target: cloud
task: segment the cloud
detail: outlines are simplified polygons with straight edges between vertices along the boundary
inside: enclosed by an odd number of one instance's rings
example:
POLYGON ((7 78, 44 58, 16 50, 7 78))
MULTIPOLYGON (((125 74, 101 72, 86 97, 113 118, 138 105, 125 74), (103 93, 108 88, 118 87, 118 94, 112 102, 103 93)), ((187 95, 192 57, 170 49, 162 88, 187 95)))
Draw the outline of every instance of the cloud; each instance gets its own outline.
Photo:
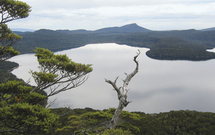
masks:
POLYGON ((84 0, 66 0, 62 1, 56 0, 48 0, 44 1, 40 0, 22 0, 32 6, 32 11, 30 15, 27 19, 19 20, 10 23, 10 27, 24 27, 36 29, 44 28, 53 29, 68 29, 72 30, 77 29, 84 29, 93 30, 105 27, 117 26, 121 26, 130 23, 137 23, 142 26, 154 30, 158 30, 181 29, 194 28, 198 29, 210 27, 214 27, 215 15, 215 2, 212 0, 169 0, 165 0, 161 1, 157 0, 122 0, 115 1, 111 0, 92 0, 88 1, 84 0))
POLYGON ((177 4, 171 4, 153 5, 149 6, 145 5, 127 6, 109 6, 93 7, 87 8, 81 9, 83 8, 78 9, 68 8, 70 9, 62 8, 59 9, 57 8, 53 10, 52 8, 39 11, 33 14, 40 14, 41 16, 45 16, 47 15, 51 17, 54 15, 58 15, 71 16, 75 14, 82 14, 86 15, 93 14, 97 16, 113 17, 124 16, 136 16, 134 17, 143 16, 156 16, 169 15, 173 14, 175 15, 179 14, 186 15, 190 15, 209 14, 214 14, 215 8, 214 10, 215 3, 214 1, 214 3, 204 4, 195 4, 191 5, 177 4))

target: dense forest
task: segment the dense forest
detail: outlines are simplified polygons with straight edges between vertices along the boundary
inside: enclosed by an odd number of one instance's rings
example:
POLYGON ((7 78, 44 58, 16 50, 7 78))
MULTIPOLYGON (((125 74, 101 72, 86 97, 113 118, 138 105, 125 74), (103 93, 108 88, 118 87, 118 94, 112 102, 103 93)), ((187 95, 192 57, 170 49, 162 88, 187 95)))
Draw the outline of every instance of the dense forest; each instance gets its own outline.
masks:
POLYGON ((185 30, 161 31, 152 31, 141 27, 136 24, 131 24, 120 27, 106 28, 94 31, 80 30, 76 30, 72 31, 68 30, 56 30, 56 31, 44 29, 38 30, 34 32, 14 32, 24 37, 17 44, 17 49, 22 53, 33 53, 34 47, 41 47, 46 48, 52 51, 59 51, 67 49, 76 48, 87 44, 98 43, 110 43, 125 44, 130 46, 141 47, 149 48, 150 50, 146 53, 148 57, 156 59, 165 60, 194 60, 192 61, 215 59, 215 54, 211 52, 205 51, 215 47, 215 30, 208 31, 194 30, 185 30))
MULTIPOLYGON (((147 114, 143 112, 133 112, 129 113, 125 111, 121 114, 121 120, 117 126, 117 128, 120 128, 124 130, 129 130, 132 134, 139 135, 185 135, 183 134, 190 135, 211 135, 215 133, 215 123, 214 121, 215 117, 215 113, 205 112, 201 112, 186 110, 180 110, 178 111, 162 112, 158 114, 147 114), (133 117, 129 117, 132 115, 136 117, 136 119, 133 117), (129 114, 130 115, 125 115, 125 114, 129 114)), ((70 122, 68 117, 75 116, 80 116, 80 117, 87 114, 92 114, 96 112, 106 112, 109 110, 95 110, 90 108, 80 109, 59 108, 57 109, 52 109, 52 113, 53 112, 60 115, 60 114, 65 113, 60 118, 57 124, 56 125, 48 135, 62 135, 60 134, 68 135, 73 133, 74 129, 72 130, 57 130, 63 127, 68 126, 70 122), (54 132, 56 131, 56 129, 58 132, 54 132)), ((97 120, 103 119, 101 117, 97 115, 97 116, 93 118, 97 120)))
POLYGON ((16 76, 11 73, 11 72, 13 69, 18 67, 19 66, 18 63, 6 61, 2 62, 0 62, 0 75, 1 73, 0 79, 0 83, 4 83, 9 80, 13 80, 18 79, 16 76))

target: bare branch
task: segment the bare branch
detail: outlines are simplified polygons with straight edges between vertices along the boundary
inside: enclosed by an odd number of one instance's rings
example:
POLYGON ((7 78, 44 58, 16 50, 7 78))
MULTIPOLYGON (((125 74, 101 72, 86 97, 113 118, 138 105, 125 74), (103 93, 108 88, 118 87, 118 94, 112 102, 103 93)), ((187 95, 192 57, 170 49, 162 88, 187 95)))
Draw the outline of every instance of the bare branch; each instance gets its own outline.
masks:
POLYGON ((136 67, 134 71, 132 73, 128 74, 125 80, 124 81, 123 87, 127 87, 130 81, 134 75, 138 73, 139 65, 138 61, 136 60, 137 58, 140 54, 140 51, 139 48, 136 56, 134 56, 134 62, 136 63, 136 67))
POLYGON ((127 88, 130 81, 134 76, 134 75, 138 73, 139 65, 138 61, 136 60, 137 58, 140 54, 140 50, 139 49, 136 56, 134 56, 134 62, 136 63, 136 67, 135 67, 134 71, 129 74, 126 74, 125 72, 126 77, 124 81, 123 79, 123 87, 118 87, 117 87, 116 83, 119 77, 116 78, 114 82, 113 82, 109 80, 105 79, 105 83, 106 82, 112 85, 112 87, 116 90, 118 97, 119 101, 119 105, 118 106, 110 123, 110 128, 114 128, 116 125, 119 119, 120 114, 124 107, 126 107, 130 102, 131 101, 127 101, 127 94, 129 90, 128 88, 127 88), (122 92, 119 90, 122 88, 122 92))
POLYGON ((47 104, 45 107, 46 108, 50 108, 54 103, 57 99, 56 97, 54 100, 48 103, 47 104))
POLYGON ((114 89, 114 91, 115 89, 118 95, 118 97, 121 95, 120 88, 117 87, 116 83, 119 77, 117 77, 114 82, 113 82, 109 80, 105 79, 105 82, 109 83, 110 84, 111 84, 114 89))

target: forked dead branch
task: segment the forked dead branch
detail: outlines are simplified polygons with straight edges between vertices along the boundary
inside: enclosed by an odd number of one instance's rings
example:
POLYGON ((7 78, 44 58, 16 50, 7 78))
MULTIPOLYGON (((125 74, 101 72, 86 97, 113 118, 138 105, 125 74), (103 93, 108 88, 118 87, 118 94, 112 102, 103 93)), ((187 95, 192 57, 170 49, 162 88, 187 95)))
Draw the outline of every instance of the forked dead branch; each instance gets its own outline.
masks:
POLYGON ((129 73, 131 74, 126 74, 126 77, 124 81, 123 79, 123 85, 122 87, 118 87, 116 84, 117 81, 119 77, 116 78, 114 82, 110 80, 105 79, 106 82, 112 85, 112 86, 117 93, 119 101, 119 105, 118 106, 110 123, 110 127, 111 129, 115 127, 119 119, 120 114, 124 107, 126 107, 130 102, 131 101, 127 101, 128 87, 129 83, 134 76, 138 73, 139 68, 139 64, 137 60, 136 60, 137 58, 140 54, 141 53, 139 49, 136 56, 134 56, 134 62, 136 63, 136 67, 133 72, 129 73))

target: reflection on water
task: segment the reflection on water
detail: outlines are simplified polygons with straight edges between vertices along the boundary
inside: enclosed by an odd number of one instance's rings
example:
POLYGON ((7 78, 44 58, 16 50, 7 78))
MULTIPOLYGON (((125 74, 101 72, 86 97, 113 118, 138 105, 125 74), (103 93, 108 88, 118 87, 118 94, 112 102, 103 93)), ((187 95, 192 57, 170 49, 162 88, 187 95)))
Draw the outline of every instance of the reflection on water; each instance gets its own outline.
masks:
MULTIPOLYGON (((118 83, 119 87, 122 83, 121 80, 125 78, 124 73, 130 73, 136 67, 133 61, 133 56, 135 56, 138 48, 142 54, 137 58, 140 64, 140 68, 138 73, 131 81, 129 86, 130 90, 128 94, 128 100, 133 101, 124 110, 133 111, 140 111, 148 113, 155 113, 173 110, 191 110, 215 112, 215 108, 214 106, 215 100, 214 95, 215 97, 215 69, 214 71, 215 64, 215 60, 197 62, 185 61, 163 61, 151 59, 146 56, 145 53, 148 49, 130 47, 125 45, 109 44, 91 44, 83 47, 59 52, 61 54, 67 54, 73 61, 88 64, 93 64, 93 71, 90 75, 88 80, 84 84, 79 87, 66 92, 61 93, 49 99, 52 100, 57 99, 53 107, 62 107, 71 106, 74 108, 81 108, 90 107, 96 109, 106 109, 110 107, 117 107, 118 103, 117 94, 110 85, 103 80, 106 79, 114 80, 119 75, 118 83)), ((36 57, 32 54, 27 54, 14 57, 10 60, 20 63, 20 68, 13 71, 17 76, 27 80, 31 77, 27 72, 31 69, 36 70, 37 64, 36 57)), ((33 85, 33 80, 31 82, 33 85)))
POLYGON ((211 49, 206 50, 209 52, 215 52, 215 48, 211 49))

